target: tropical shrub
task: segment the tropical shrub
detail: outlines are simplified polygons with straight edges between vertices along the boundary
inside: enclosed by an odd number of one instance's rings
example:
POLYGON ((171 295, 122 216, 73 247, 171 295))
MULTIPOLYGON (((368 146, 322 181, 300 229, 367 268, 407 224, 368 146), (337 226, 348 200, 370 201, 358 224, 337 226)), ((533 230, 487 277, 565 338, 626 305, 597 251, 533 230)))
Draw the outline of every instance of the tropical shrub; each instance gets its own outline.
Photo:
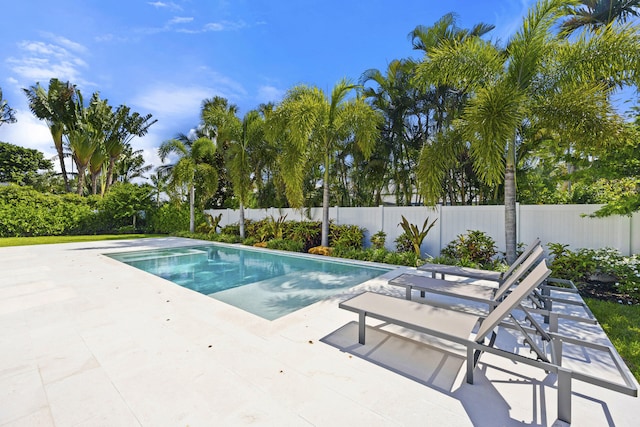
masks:
POLYGON ((378 231, 378 232, 372 235, 370 239, 371 242, 373 247, 377 249, 381 249, 384 248, 386 240, 386 233, 383 231, 378 231))
POLYGON ((396 246, 396 251, 399 253, 411 252, 415 252, 413 248, 413 244, 410 236, 406 233, 402 233, 396 238, 394 242, 396 246))
POLYGON ((303 251, 309 251, 309 249, 320 245, 321 241, 321 221, 287 221, 284 226, 284 234, 287 239, 298 241, 303 243, 303 251))
POLYGON ((628 257, 622 256, 617 249, 605 248, 596 250, 583 248, 575 251, 568 250, 568 245, 550 242, 549 246, 552 259, 550 266, 555 277, 571 280, 579 286, 591 282, 600 282, 601 290, 618 295, 627 295, 636 301, 640 301, 640 255, 636 254, 628 257))
POLYGON ((495 264, 493 258, 497 253, 495 242, 492 238, 482 231, 474 230, 468 230, 468 234, 460 234, 441 251, 441 256, 458 260, 458 265, 475 266, 482 268, 492 268, 495 264))
POLYGON ((302 252, 304 246, 302 242, 285 239, 273 239, 268 241, 266 247, 270 249, 274 249, 295 252, 302 252))
POLYGON ((72 234, 86 234, 92 232, 92 224, 95 220, 94 210, 95 206, 93 199, 82 198, 74 194, 56 195, 41 193, 29 187, 23 187, 14 185, 0 187, 0 237, 42 236, 72 234))
POLYGON ((249 246, 254 246, 258 241, 255 237, 251 236, 246 238, 242 241, 243 246, 244 245, 249 246))
POLYGON ((235 223, 233 224, 229 224, 221 228, 220 233, 220 234, 231 235, 235 235, 240 236, 240 230, 239 223, 235 223))
POLYGON ((364 236, 365 229, 354 225, 336 225, 331 222, 329 232, 329 239, 331 247, 342 247, 356 249, 361 249, 364 236))
POLYGON ((146 228, 146 222, 147 214, 153 210, 152 197, 152 187, 148 185, 144 185, 140 186, 129 183, 118 183, 110 187, 109 191, 102 198, 98 200, 98 220, 101 231, 118 231, 133 230, 132 232, 146 228))
MULTIPOLYGON (((153 233, 170 234, 174 234, 181 231, 189 230, 189 205, 170 203, 165 203, 153 213, 149 219, 149 228, 153 233)), ((198 223, 203 221, 195 221, 198 223)))
POLYGON ((307 253, 318 255, 327 256, 331 256, 333 251, 332 248, 324 246, 319 246, 311 248, 310 248, 307 253))
POLYGON ((421 245, 424 239, 427 235, 430 230, 434 227, 437 220, 436 218, 430 225, 429 222, 429 217, 426 218, 421 229, 419 229, 416 225, 409 223, 407 219, 403 215, 399 226, 401 226, 406 236, 410 241, 413 249, 418 259, 421 257, 421 245))

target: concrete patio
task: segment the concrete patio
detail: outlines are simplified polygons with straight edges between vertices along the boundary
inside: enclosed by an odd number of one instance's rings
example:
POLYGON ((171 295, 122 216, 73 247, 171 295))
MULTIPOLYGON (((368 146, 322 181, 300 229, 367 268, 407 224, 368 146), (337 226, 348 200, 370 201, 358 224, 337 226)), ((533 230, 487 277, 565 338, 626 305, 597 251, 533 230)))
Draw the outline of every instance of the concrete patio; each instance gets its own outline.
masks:
MULTIPOLYGON (((555 376, 490 354, 482 355, 473 386, 464 382, 462 353, 456 348, 435 347, 421 335, 391 327, 377 328, 372 320, 366 347, 357 344, 357 316, 338 308, 338 302, 365 289, 403 295, 404 290, 385 285, 388 279, 406 271, 404 267, 338 295, 271 322, 108 258, 103 253, 195 244, 191 239, 162 238, 0 248, 0 426, 174 426, 253 425, 294 426, 413 426, 436 425, 461 426, 562 425, 557 419, 555 376)), ((640 399, 574 380, 572 398, 573 426, 636 426, 640 417, 640 399)), ((617 376, 599 356, 577 351, 565 359, 567 364, 583 365, 593 373, 609 378, 617 376)), ((601 342, 609 341, 599 328, 568 325, 566 332, 601 342)), ((524 353, 525 349, 509 331, 502 331, 497 346, 524 353)))

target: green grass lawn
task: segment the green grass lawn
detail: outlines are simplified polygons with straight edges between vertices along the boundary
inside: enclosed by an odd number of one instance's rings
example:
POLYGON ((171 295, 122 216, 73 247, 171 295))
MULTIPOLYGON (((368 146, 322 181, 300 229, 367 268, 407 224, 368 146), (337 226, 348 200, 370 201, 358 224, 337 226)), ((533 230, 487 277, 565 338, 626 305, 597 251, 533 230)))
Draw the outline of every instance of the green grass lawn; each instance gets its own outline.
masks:
POLYGON ((637 380, 640 381, 640 306, 636 305, 624 305, 614 302, 585 298, 585 301, 594 314, 621 356, 637 380))
POLYGON ((48 244, 93 241, 114 240, 131 239, 155 237, 166 237, 166 235, 150 234, 118 234, 116 235, 89 235, 67 236, 51 236, 29 237, 14 237, 0 238, 0 247, 33 245, 48 244))

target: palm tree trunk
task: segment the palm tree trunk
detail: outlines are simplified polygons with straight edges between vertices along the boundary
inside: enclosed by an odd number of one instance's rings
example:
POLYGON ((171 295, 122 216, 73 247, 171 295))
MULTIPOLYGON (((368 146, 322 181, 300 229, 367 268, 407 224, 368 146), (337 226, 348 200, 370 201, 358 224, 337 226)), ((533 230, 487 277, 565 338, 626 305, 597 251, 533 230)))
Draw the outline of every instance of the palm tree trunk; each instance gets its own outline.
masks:
POLYGON ((66 169, 64 158, 64 152, 62 136, 62 129, 51 127, 50 129, 52 136, 54 140, 54 144, 57 152, 60 164, 61 171, 64 182, 66 192, 71 192, 71 189, 66 169))
POLYGON ((97 183, 98 173, 92 173, 91 176, 92 190, 92 194, 95 195, 97 194, 97 183))
POLYGON ((110 157, 109 159, 109 163, 107 173, 107 179, 105 191, 109 189, 112 184, 113 180, 113 172, 116 158, 114 157, 110 157))
POLYGON ((239 224, 240 238, 245 239, 245 224, 244 206, 242 202, 240 202, 239 209, 239 224))
POLYGON ((505 180, 504 184, 505 198, 505 229, 506 251, 506 259, 508 264, 512 264, 516 258, 517 237, 516 234, 517 227, 516 220, 516 189, 515 166, 515 143, 511 142, 507 150, 507 156, 505 170, 505 180))
POLYGON ((329 245, 329 236, 328 238, 329 230, 329 155, 327 152, 325 155, 325 168, 323 176, 323 209, 322 224, 321 245, 328 247, 329 245))
POLYGON ((86 166, 82 166, 79 164, 77 164, 78 181, 77 188, 77 194, 81 196, 82 196, 84 188, 85 180, 85 176, 86 166))
POLYGON ((192 183, 189 187, 190 215, 190 220, 189 229, 191 233, 195 233, 195 187, 192 183))

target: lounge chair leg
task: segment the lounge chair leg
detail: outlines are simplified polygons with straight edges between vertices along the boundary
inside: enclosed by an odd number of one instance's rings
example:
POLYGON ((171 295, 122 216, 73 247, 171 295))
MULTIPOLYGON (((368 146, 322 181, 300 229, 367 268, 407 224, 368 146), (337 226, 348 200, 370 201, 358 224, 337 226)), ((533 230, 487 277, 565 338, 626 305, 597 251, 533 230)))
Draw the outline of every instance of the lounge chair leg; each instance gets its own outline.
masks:
POLYGON ((473 384, 473 373, 475 366, 475 361, 474 352, 473 348, 469 346, 468 348, 467 346, 467 355, 466 359, 467 363, 467 380, 466 378, 467 383, 472 384, 473 384))
POLYGON ((365 321, 366 317, 366 313, 364 312, 360 312, 359 315, 359 338, 358 340, 360 344, 364 345, 365 343, 365 333, 366 325, 365 321))
POLYGON ((560 366, 562 363, 562 350, 563 344, 561 339, 560 338, 554 337, 551 342, 552 348, 552 362, 555 364, 560 366))
POLYGON ((557 313, 553 313, 549 312, 549 318, 548 316, 549 322, 548 320, 549 326, 549 331, 553 333, 557 333, 559 328, 559 322, 557 313))
MULTIPOLYGON (((548 297, 543 299, 543 305, 544 309, 551 313, 553 306, 553 304, 551 297, 550 299, 551 294, 550 290, 546 288, 543 288, 542 293, 542 295, 548 297)), ((543 319, 544 323, 549 323, 549 316, 544 316, 543 319)))
POLYGON ((558 381, 557 391, 558 395, 558 419, 569 424, 571 423, 571 375, 571 371, 559 366, 557 375, 558 381))

